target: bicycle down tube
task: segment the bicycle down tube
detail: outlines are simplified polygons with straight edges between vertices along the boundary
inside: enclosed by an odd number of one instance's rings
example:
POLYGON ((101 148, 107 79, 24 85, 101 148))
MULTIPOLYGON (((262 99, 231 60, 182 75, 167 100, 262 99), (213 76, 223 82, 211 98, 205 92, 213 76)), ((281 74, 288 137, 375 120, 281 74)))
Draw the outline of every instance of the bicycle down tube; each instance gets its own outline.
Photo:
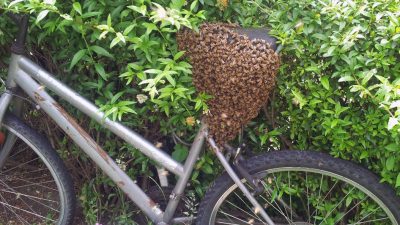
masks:
MULTIPOLYGON (((64 131, 128 196, 141 210, 155 222, 162 225, 171 220, 176 208, 179 197, 185 188, 205 138, 204 132, 205 125, 200 129, 192 146, 184 166, 177 162, 168 155, 156 147, 138 134, 119 123, 105 118, 103 113, 96 106, 56 79, 49 73, 24 56, 20 55, 12 54, 10 65, 10 70, 7 82, 12 83, 14 82, 24 90, 64 131), (175 197, 170 200, 165 214, 144 192, 108 155, 79 125, 45 90, 46 87, 87 115, 118 136, 173 173, 179 176, 178 182, 174 189, 175 197), (42 86, 33 79, 37 80, 45 86, 42 86)), ((6 108, 11 100, 9 93, 5 93, 0 100, 0 106, 6 108)), ((2 116, 0 113, 0 123, 2 116)))

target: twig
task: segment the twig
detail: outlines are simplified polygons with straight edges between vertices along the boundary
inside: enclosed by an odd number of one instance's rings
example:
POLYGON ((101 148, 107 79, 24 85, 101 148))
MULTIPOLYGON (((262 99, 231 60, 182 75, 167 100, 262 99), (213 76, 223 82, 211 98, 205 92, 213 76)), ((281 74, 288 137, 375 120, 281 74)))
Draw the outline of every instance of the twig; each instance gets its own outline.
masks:
MULTIPOLYGON (((268 113, 267 106, 265 103, 263 106, 263 111, 265 115, 267 123, 268 123, 274 128, 272 129, 276 129, 276 126, 274 118, 274 111, 272 106, 271 111, 271 115, 268 113)), ((294 149, 294 147, 292 143, 284 136, 283 135, 279 135, 279 137, 284 144, 289 148, 287 149, 294 149)), ((272 97, 271 102, 274 101, 275 97, 275 91, 273 91, 273 93, 272 97)))
POLYGON ((172 136, 175 143, 176 145, 178 141, 179 142, 184 145, 189 146, 190 146, 192 145, 184 141, 174 132, 172 132, 172 135, 174 136, 172 136))

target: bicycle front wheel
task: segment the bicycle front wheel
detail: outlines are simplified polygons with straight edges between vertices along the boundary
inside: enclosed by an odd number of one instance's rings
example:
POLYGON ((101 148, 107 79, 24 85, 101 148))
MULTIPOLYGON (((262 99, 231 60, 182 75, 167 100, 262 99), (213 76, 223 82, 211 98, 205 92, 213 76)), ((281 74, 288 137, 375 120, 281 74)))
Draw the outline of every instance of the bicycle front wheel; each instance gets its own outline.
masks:
MULTIPOLYGON (((2 130, 8 135, 15 135, 16 141, 0 172, 0 224, 51 224, 64 225, 71 224, 73 217, 75 198, 71 179, 62 161, 56 152, 45 139, 14 116, 10 115, 5 116, 2 126, 2 130)), ((4 145, 0 146, 0 150, 4 152, 4 145)))
MULTIPOLYGON (((400 200, 389 186, 381 183, 376 175, 365 169, 350 162, 334 158, 326 154, 307 151, 275 151, 254 157, 247 161, 244 166, 252 175, 259 179, 263 191, 256 193, 256 198, 276 225, 400 225, 400 200)), ((212 224, 267 224, 257 212, 243 194, 231 180, 228 175, 224 174, 216 180, 206 195, 200 206, 196 225, 212 224)), ((251 190, 250 186, 246 186, 251 190)))

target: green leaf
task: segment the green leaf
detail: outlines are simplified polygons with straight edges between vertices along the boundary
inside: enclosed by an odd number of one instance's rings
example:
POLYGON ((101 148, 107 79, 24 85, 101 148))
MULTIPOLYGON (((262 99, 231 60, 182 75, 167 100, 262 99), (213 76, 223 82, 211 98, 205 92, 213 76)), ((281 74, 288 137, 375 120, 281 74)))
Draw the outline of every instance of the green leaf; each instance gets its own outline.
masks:
POLYGON ((110 48, 112 48, 121 41, 119 37, 117 35, 112 41, 110 45, 110 48))
POLYGON ((180 10, 184 4, 185 4, 186 0, 172 0, 170 4, 170 7, 173 9, 180 10))
POLYGON ((300 107, 300 110, 307 102, 307 101, 300 92, 296 90, 292 90, 292 94, 294 95, 295 100, 299 103, 300 107))
POLYGON ((395 187, 400 187, 400 172, 397 177, 395 187))
POLYGON ((117 32, 116 35, 123 43, 126 43, 125 37, 123 36, 124 35, 119 32, 117 32))
POLYGON ((355 92, 359 91, 364 90, 364 87, 360 85, 352 85, 350 89, 350 92, 355 92))
POLYGON ((176 84, 175 80, 174 80, 170 74, 166 73, 165 76, 166 78, 172 86, 175 86, 176 84))
POLYGON ((364 150, 365 151, 362 151, 360 158, 361 159, 363 159, 368 158, 369 154, 369 152, 364 150))
POLYGON ((400 147, 399 145, 395 143, 392 143, 390 144, 386 146, 385 145, 385 149, 392 152, 396 152, 400 151, 400 147))
POLYGON ((125 28, 123 33, 124 35, 128 35, 136 25, 137 24, 133 24, 129 25, 129 26, 125 28))
POLYGON ((112 55, 106 50, 102 47, 95 45, 93 46, 91 46, 90 49, 95 52, 99 55, 105 56, 110 58, 114 58, 113 55, 112 55))
POLYGON ((213 170, 210 164, 203 164, 201 168, 203 172, 205 172, 207 174, 212 174, 213 172, 213 170))
POLYGON ((335 46, 331 46, 327 51, 324 55, 323 53, 323 57, 328 57, 332 56, 332 54, 334 51, 336 47, 335 46))
POLYGON ((75 54, 72 59, 69 69, 70 70, 86 55, 87 50, 86 49, 82 49, 80 50, 76 53, 75 54))
POLYGON ((373 70, 370 70, 366 72, 363 73, 364 76, 361 83, 364 85, 375 75, 377 71, 376 69, 371 69, 373 70))
POLYGON ((196 0, 192 2, 190 6, 190 10, 192 11, 196 8, 198 4, 198 0, 196 0))
POLYGON ((56 0, 44 0, 43 3, 50 5, 54 5, 56 2, 56 0))
MULTIPOLYGON (((15 0, 13 1, 8 4, 8 8, 11 8, 12 6, 24 1, 26 0, 15 0)), ((5 3, 4 1, 3 4, 5 3)))
POLYGON ((344 76, 339 79, 338 82, 343 82, 354 81, 354 78, 352 76, 348 75, 346 76, 344 76))
POLYGON ((183 51, 179 51, 181 52, 176 53, 174 57, 174 61, 176 61, 183 56, 185 52, 183 51))
POLYGON ((388 125, 388 130, 390 130, 396 125, 399 123, 398 119, 393 117, 390 117, 388 123, 387 127, 388 125))
POLYGON ((147 7, 144 5, 143 5, 139 7, 137 6, 132 5, 127 7, 127 8, 131 9, 139 13, 143 16, 145 16, 147 11, 147 7))
POLYGON ((104 117, 108 117, 109 115, 113 114, 113 116, 112 120, 114 120, 115 122, 116 118, 118 109, 117 107, 112 107, 112 108, 106 111, 104 117))
POLYGON ((68 14, 60 14, 60 16, 66 20, 72 21, 74 19, 68 14))
POLYGON ((155 69, 147 69, 149 70, 145 70, 144 73, 154 74, 158 74, 162 72, 161 70, 155 69))
POLYGON ((310 37, 312 37, 322 40, 326 40, 327 39, 327 35, 322 34, 318 33, 314 34, 310 37))
POLYGON ((112 27, 112 23, 111 16, 110 13, 107 18, 107 25, 108 27, 112 27))
POLYGON ((329 90, 330 88, 329 80, 328 76, 325 76, 321 77, 321 83, 326 90, 329 90))
POLYGON ((86 12, 88 13, 83 13, 82 16, 82 18, 88 18, 98 16, 102 14, 102 12, 86 12))
POLYGON ((107 80, 107 75, 105 71, 103 66, 100 64, 96 63, 95 65, 95 69, 98 74, 104 79, 102 80, 107 80))
POLYGON ((47 15, 49 12, 49 10, 44 10, 40 12, 37 17, 36 22, 37 23, 44 19, 47 15))
POLYGON ((188 154, 189 151, 188 151, 187 147, 184 146, 180 144, 176 144, 174 148, 174 152, 172 154, 172 158, 179 162, 182 162, 187 158, 188 154))
POLYGON ((81 6, 79 2, 74 2, 73 5, 73 9, 81 15, 82 15, 82 10, 81 6))
POLYGON ((387 159, 386 162, 386 166, 387 170, 392 171, 394 168, 395 162, 396 162, 394 157, 391 157, 387 159))

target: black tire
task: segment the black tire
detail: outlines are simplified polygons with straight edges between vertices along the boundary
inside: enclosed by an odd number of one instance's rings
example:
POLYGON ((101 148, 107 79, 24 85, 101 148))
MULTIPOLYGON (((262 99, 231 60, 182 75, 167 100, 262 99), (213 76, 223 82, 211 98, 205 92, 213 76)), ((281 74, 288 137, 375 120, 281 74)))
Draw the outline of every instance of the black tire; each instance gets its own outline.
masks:
MULTIPOLYGON (((400 200, 391 187, 385 184, 380 183, 378 177, 368 170, 348 161, 335 158, 323 153, 307 151, 273 151, 248 159, 244 166, 250 173, 261 179, 265 191, 255 197, 276 224, 310 225, 315 224, 352 224, 356 222, 363 222, 362 225, 369 224, 400 225, 400 200), (310 180, 318 175, 320 178, 315 181, 310 180), (324 211, 325 206, 329 211, 324 211), (365 188, 362 192, 360 188, 365 188)), ((267 224, 259 221, 259 217, 252 210, 249 202, 241 200, 239 194, 245 198, 229 176, 225 173, 216 180, 209 189, 200 205, 196 225, 217 224, 267 224)))
MULTIPOLYGON (((31 128, 22 122, 15 116, 7 114, 3 120, 2 129, 8 135, 13 134, 18 137, 11 152, 0 172, 0 224, 48 224, 67 225, 72 223, 74 214, 75 200, 75 196, 71 178, 63 162, 57 153, 51 146, 48 141, 31 128)), ((0 144, 0 151, 2 147, 0 144)))

